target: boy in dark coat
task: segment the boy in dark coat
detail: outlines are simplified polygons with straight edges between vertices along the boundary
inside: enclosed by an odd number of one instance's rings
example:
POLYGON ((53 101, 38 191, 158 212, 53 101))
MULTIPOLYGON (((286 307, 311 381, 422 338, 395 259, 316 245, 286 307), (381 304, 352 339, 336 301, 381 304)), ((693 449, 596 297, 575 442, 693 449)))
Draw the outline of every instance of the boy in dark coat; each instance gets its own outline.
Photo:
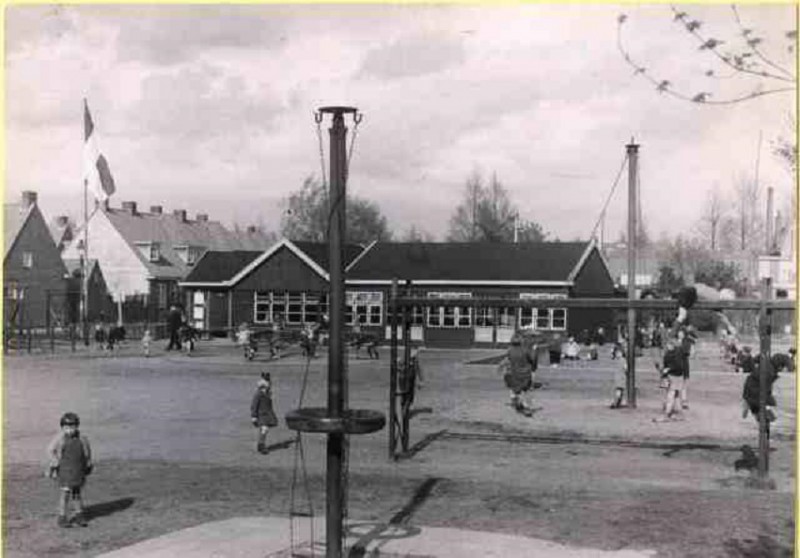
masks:
MULTIPOLYGON (((778 353, 772 355, 768 361, 766 373, 767 377, 766 407, 765 407, 768 424, 776 419, 775 411, 776 403, 773 393, 772 387, 781 370, 794 371, 794 364, 790 355, 778 353)), ((760 363, 761 355, 757 355, 753 360, 753 365, 744 383, 742 396, 743 400, 743 419, 747 416, 748 412, 753 414, 754 420, 759 421, 760 401, 760 363)))
POLYGON ((266 446, 266 440, 269 428, 277 426, 278 422, 274 411, 271 394, 271 381, 269 372, 263 372, 258 382, 251 404, 251 418, 252 424, 258 429, 257 452, 264 454, 268 453, 266 446))
POLYGON ((72 527, 73 523, 83 527, 88 526, 84 514, 81 490, 93 468, 90 445, 88 439, 79 432, 79 418, 75 413, 67 412, 61 417, 60 424, 61 431, 56 435, 48 445, 47 452, 49 459, 48 476, 57 480, 60 489, 59 512, 57 523, 59 527, 72 527), (75 509, 75 516, 68 518, 68 509, 70 500, 73 504, 75 509))
POLYGON ((532 404, 530 400, 530 394, 534 388, 535 373, 538 367, 538 347, 535 343, 528 349, 523 347, 520 333, 514 333, 505 360, 507 371, 504 375, 504 381, 511 393, 511 401, 513 408, 526 416, 532 416, 532 404))

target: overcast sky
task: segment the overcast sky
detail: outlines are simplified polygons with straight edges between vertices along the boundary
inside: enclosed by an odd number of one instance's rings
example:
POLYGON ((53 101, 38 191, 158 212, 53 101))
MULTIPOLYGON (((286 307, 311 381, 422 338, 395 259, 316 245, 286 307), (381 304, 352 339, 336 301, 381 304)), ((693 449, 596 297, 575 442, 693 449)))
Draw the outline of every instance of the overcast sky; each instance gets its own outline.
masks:
MULTIPOLYGON (((395 231, 403 232, 413 225, 442 239, 455 205, 461 200, 465 179, 476 170, 488 178, 494 172, 521 210, 521 218, 539 222, 554 238, 587 238, 616 177, 631 137, 639 143, 642 210, 650 235, 685 233, 698 221, 707 192, 715 187, 730 194, 741 177, 754 176, 761 132, 759 175, 762 186, 775 186, 779 207, 788 201, 793 179, 770 149, 778 136, 793 137, 794 93, 782 93, 728 106, 700 106, 660 94, 626 64, 617 48, 617 16, 625 12, 624 37, 629 53, 653 75, 690 94, 713 90, 716 100, 753 88, 735 78, 706 78, 702 72, 716 64, 676 22, 668 5, 561 5, 488 6, 293 5, 197 6, 8 6, 6 14, 6 201, 17 201, 22 190, 36 190, 47 218, 64 213, 80 219, 82 208, 83 97, 87 97, 100 143, 118 187, 111 206, 131 199, 146 209, 153 205, 204 213, 226 224, 260 224, 277 231, 285 200, 310 174, 321 175, 314 109, 328 105, 355 105, 362 113, 351 165, 349 191, 377 203, 395 231)), ((761 46, 774 60, 794 69, 794 55, 786 52, 785 32, 796 28, 794 6, 740 6, 741 20, 765 38, 761 46)), ((738 29, 730 6, 680 7, 703 22, 702 32, 734 44, 738 29)), ((609 210, 605 234, 614 238, 625 228, 627 175, 623 176, 609 210)))

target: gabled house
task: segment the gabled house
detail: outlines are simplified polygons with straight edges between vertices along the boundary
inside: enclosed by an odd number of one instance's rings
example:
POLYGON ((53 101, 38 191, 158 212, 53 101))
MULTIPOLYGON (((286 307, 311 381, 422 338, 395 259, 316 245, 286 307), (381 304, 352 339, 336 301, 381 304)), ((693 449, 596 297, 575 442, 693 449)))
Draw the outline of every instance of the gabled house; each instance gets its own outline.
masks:
MULTIPOLYGON (((98 261, 94 259, 88 261, 86 272, 88 279, 86 284, 87 306, 87 321, 92 322, 102 321, 107 322, 116 321, 117 308, 108 290, 107 285, 98 261)), ((70 315, 73 322, 80 321, 80 292, 84 288, 83 279, 83 261, 79 259, 66 259, 64 263, 68 272, 68 290, 71 295, 70 315)))
MULTIPOLYGON (((462 346, 508 342, 516 326, 547 331, 577 332, 613 323, 612 312, 600 309, 532 308, 514 308, 511 301, 535 298, 610 297, 614 295, 614 285, 605 260, 593 242, 500 244, 440 243, 374 243, 366 247, 348 246, 346 250, 346 278, 345 325, 373 331, 386 338, 390 336, 390 295, 392 280, 396 278, 404 289, 410 281, 411 294, 432 299, 457 299, 465 301, 463 306, 437 306, 411 309, 412 337, 429 345, 462 346), (487 297, 509 298, 510 305, 498 308, 480 308, 470 302, 487 297)), ((209 252, 181 284, 197 304, 193 311, 205 329, 231 328, 244 321, 258 325, 279 322, 297 326, 318 321, 328 308, 329 277, 326 244, 292 242, 284 239, 259 256, 251 252, 225 255, 209 252)))
MULTIPOLYGON (((290 328, 321 321, 328 308, 329 277, 327 244, 308 242, 294 242, 282 238, 267 250, 258 252, 253 251, 207 252, 194 268, 179 285, 185 290, 190 309, 189 316, 195 327, 215 333, 231 332, 239 323, 246 322, 258 326, 279 322, 290 328)), ((356 245, 345 245, 345 263, 349 264, 363 251, 363 247, 356 245)))
MULTIPOLYGON (((99 204, 89 219, 87 231, 89 257, 100 262, 109 291, 115 299, 133 303, 143 303, 147 310, 147 321, 161 320, 172 303, 182 303, 178 289, 178 281, 185 277, 208 250, 229 251, 242 249, 242 240, 217 222, 209 219, 207 214, 199 214, 191 220, 185 210, 179 209, 170 214, 164 212, 162 206, 152 206, 148 212, 141 211, 135 201, 125 201, 120 208, 113 208, 105 204, 99 204)), ((65 258, 77 259, 82 253, 82 242, 74 242, 65 249, 65 258)), ((253 233, 250 237, 251 245, 266 249, 269 245, 267 237, 253 233)), ((76 239, 83 239, 83 232, 76 232, 76 239)))
POLYGON ((58 249, 51 235, 46 222, 38 206, 36 192, 24 190, 20 204, 4 204, 4 327, 39 328, 64 319, 67 306, 67 272, 58 249))

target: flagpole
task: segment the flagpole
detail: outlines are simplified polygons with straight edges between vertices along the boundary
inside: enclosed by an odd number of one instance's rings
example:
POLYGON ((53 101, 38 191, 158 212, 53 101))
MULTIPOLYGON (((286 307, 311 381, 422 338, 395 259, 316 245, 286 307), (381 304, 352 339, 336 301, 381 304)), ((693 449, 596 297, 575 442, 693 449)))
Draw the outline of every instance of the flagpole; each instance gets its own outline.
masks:
POLYGON ((89 257, 88 234, 88 184, 85 177, 83 181, 84 187, 83 197, 84 221, 84 250, 83 265, 81 281, 82 315, 82 321, 85 346, 89 346, 88 309, 88 279, 87 274, 89 266, 88 261, 89 257))

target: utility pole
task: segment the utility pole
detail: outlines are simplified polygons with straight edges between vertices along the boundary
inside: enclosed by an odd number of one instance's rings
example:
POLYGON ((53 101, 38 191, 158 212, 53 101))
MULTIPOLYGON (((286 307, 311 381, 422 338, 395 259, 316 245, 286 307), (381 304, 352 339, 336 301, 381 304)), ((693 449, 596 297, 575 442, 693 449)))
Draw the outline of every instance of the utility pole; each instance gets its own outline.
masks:
MULTIPOLYGON (((636 299, 636 286, 635 282, 636 262, 637 198, 638 145, 631 139, 631 143, 626 146, 628 159, 629 181, 628 212, 628 252, 627 256, 628 284, 628 298, 629 302, 636 299)), ((635 373, 636 310, 630 305, 627 310, 627 373, 626 382, 627 404, 632 408, 636 408, 635 373)))

